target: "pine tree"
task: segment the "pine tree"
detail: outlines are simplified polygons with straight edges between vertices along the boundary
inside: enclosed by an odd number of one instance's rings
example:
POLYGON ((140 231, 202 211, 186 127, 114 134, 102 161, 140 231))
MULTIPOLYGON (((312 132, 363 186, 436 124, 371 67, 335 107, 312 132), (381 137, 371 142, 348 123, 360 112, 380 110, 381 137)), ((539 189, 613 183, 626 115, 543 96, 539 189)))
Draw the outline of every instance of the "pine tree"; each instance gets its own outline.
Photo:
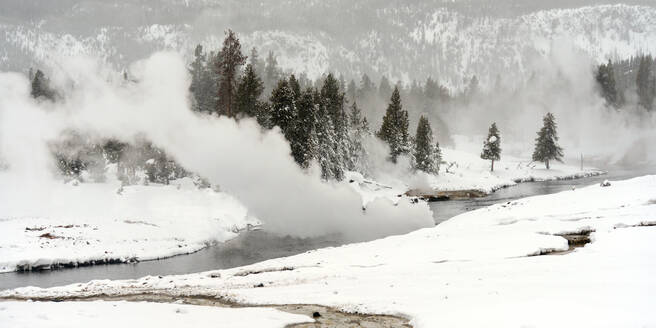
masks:
POLYGON ((31 96, 36 99, 45 99, 49 100, 54 101, 55 97, 55 92, 50 87, 50 81, 41 70, 37 70, 32 80, 31 87, 31 96))
POLYGON ((536 141, 535 149, 532 157, 534 161, 544 162, 547 169, 550 169, 550 160, 556 160, 562 162, 563 150, 557 143, 558 139, 557 132, 557 126, 555 122, 554 114, 548 113, 543 117, 543 126, 539 132, 536 141))
POLYGON ((335 165, 338 165, 341 169, 345 168, 347 162, 350 157, 349 153, 348 120, 344 107, 344 94, 340 91, 339 83, 330 72, 325 79, 321 91, 322 104, 326 113, 331 119, 335 134, 334 147, 339 160, 335 165))
POLYGON ((312 160, 316 155, 318 144, 317 136, 315 132, 317 120, 317 106, 314 100, 314 94, 312 88, 307 88, 300 96, 296 105, 297 112, 296 117, 295 132, 293 138, 292 154, 297 163, 303 168, 307 168, 312 160))
POLYGON ((400 93, 397 86, 395 87, 385 114, 382 125, 377 134, 378 137, 387 143, 390 147, 390 159, 394 162, 396 162, 398 156, 408 152, 408 127, 409 123, 407 111, 403 110, 401 102, 400 93))
POLYGON ((270 123, 274 126, 278 126, 287 139, 291 140, 291 134, 293 130, 296 110, 295 105, 295 96, 286 79, 279 80, 277 87, 272 92, 270 99, 271 106, 270 111, 270 123))
POLYGON ((500 154, 501 152, 499 131, 496 125, 496 123, 492 123, 489 129, 487 139, 484 141, 483 150, 481 154, 481 158, 485 160, 491 160, 491 165, 490 172, 494 171, 494 162, 500 160, 500 154))
POLYGON ((356 85, 354 80, 351 80, 348 85, 347 88, 346 92, 347 100, 351 101, 352 102, 356 101, 357 89, 356 85))
POLYGON ((435 146, 433 143, 433 133, 429 121, 422 115, 419 120, 415 136, 414 163, 414 168, 428 173, 437 173, 437 166, 435 162, 435 146))
MULTIPOLYGON (((192 98, 192 110, 200 112, 213 113, 216 109, 216 96, 217 90, 216 83, 217 77, 215 71, 210 67, 211 65, 210 61, 214 60, 213 55, 207 55, 204 51, 202 45, 197 45, 194 52, 194 59, 189 68, 189 72, 191 76, 191 81, 190 90, 192 98)), ((125 72, 125 77, 127 80, 127 72, 125 72)))
POLYGON ((276 82, 279 78, 279 70, 277 66, 278 65, 277 60, 273 52, 274 51, 269 51, 266 61, 265 70, 265 78, 264 76, 265 86, 268 88, 274 86, 276 82))
POLYGON ((392 87, 391 89, 390 83, 387 77, 383 75, 380 82, 379 87, 379 95, 380 99, 388 99, 390 96, 392 92, 392 87))
POLYGON ((294 93, 296 101, 300 97, 301 93, 301 87, 299 82, 296 78, 294 74, 291 74, 288 82, 290 87, 294 93))
POLYGON ((656 90, 654 90, 654 83, 652 77, 652 72, 653 60, 650 54, 647 56, 641 56, 640 62, 636 80, 637 90, 640 105, 647 110, 651 110, 653 106, 656 90))
POLYGON ((251 64, 257 76, 261 77, 264 76, 265 72, 265 63, 264 61, 260 59, 259 54, 257 50, 257 48, 253 47, 250 54, 249 59, 249 64, 251 64))
POLYGON ((614 69, 612 63, 609 59, 607 64, 603 64, 599 66, 596 76, 596 80, 600 86, 602 95, 606 101, 607 105, 616 106, 619 104, 616 85, 614 74, 614 69))
POLYGON ((235 115, 242 115, 250 117, 257 117, 260 105, 259 99, 264 89, 263 83, 256 73, 252 65, 248 63, 243 76, 237 88, 236 97, 236 106, 235 115))
POLYGON ((327 180, 342 180, 344 175, 341 165, 341 159, 336 149, 337 139, 330 115, 328 115, 326 110, 320 110, 318 116, 316 132, 318 144, 316 158, 321 170, 322 179, 327 180))
POLYGON ((218 59, 216 62, 216 71, 220 74, 219 87, 219 107, 217 112, 231 117, 235 114, 233 112, 235 100, 235 94, 237 82, 237 77, 240 68, 246 61, 247 57, 242 54, 240 41, 234 32, 229 29, 226 33, 226 37, 224 40, 222 49, 218 55, 218 59))

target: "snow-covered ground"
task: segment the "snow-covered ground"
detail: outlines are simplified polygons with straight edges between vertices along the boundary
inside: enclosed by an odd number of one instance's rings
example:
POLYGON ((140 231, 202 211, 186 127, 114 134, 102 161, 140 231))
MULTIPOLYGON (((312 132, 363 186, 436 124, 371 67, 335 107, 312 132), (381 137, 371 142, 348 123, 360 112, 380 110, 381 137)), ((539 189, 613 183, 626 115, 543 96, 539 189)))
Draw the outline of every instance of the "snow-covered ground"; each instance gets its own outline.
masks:
MULTIPOLYGON (((198 189, 189 178, 174 181, 169 185, 129 186, 121 188, 119 182, 67 184, 53 181, 44 181, 40 186, 44 192, 27 195, 9 187, 1 187, 0 192, 2 205, 0 209, 0 273, 38 266, 46 268, 50 265, 83 263, 93 261, 125 261, 154 259, 193 252, 213 243, 225 241, 236 236, 238 231, 259 223, 257 219, 248 216, 246 208, 230 195, 207 188, 198 189)), ((0 175, 0 185, 20 187, 4 176, 0 175)))
POLYGON ((3 327, 24 328, 38 327, 49 328, 83 328, 94 327, 98 328, 131 327, 177 327, 181 328, 190 327, 216 326, 229 328, 272 327, 284 327, 290 324, 309 322, 314 321, 308 317, 267 308, 227 308, 173 304, 138 302, 111 302, 96 301, 92 302, 6 302, 0 303, 0 321, 3 327))
POLYGON ((50 297, 128 294, 146 292, 220 296, 251 304, 321 304, 352 311, 409 316, 414 327, 491 327, 555 327, 581 327, 654 326, 656 321, 653 311, 656 292, 656 247, 653 243, 656 235, 656 195, 656 176, 646 176, 624 181, 611 181, 611 187, 592 186, 550 195, 533 197, 496 205, 460 215, 438 226, 370 242, 318 250, 291 257, 271 260, 241 268, 162 278, 153 277, 124 281, 98 281, 48 289, 29 287, 0 293, 4 297, 50 297), (590 243, 565 255, 531 256, 554 250, 568 250, 568 242, 559 234, 592 230, 590 243))
POLYGON ((481 159, 476 153, 446 148, 443 151, 443 162, 439 175, 428 177, 428 183, 433 189, 441 191, 454 190, 478 190, 489 193, 500 188, 514 185, 519 182, 534 181, 542 181, 578 178, 602 174, 600 170, 590 167, 580 167, 579 162, 574 165, 553 162, 550 169, 546 169, 543 163, 533 162, 529 159, 504 155, 501 161, 496 161, 494 171, 490 173, 490 161, 481 159))
MULTIPOLYGON (((174 181, 171 185, 128 186, 121 189, 119 182, 114 179, 104 183, 65 183, 49 180, 40 183, 41 194, 29 195, 7 188, 1 188, 2 206, 0 210, 0 272, 29 269, 34 267, 47 268, 52 265, 75 265, 79 263, 143 261, 193 252, 217 242, 222 242, 234 237, 238 231, 260 223, 257 219, 248 216, 248 210, 234 198, 208 188, 199 189, 189 178, 174 181)), ((361 195, 363 206, 380 197, 399 202, 400 196, 410 189, 431 190, 480 190, 486 192, 514 184, 518 181, 572 178, 602 173, 594 168, 581 171, 578 167, 555 163, 550 171, 537 164, 510 157, 498 162, 494 172, 489 172, 489 163, 471 152, 444 149, 443 159, 448 164, 443 164, 439 175, 416 175, 404 182, 399 180, 382 184, 364 177, 356 172, 347 172, 345 181, 361 195)), ((11 181, 11 177, 0 174, 0 185, 9 186, 21 184, 11 181)))

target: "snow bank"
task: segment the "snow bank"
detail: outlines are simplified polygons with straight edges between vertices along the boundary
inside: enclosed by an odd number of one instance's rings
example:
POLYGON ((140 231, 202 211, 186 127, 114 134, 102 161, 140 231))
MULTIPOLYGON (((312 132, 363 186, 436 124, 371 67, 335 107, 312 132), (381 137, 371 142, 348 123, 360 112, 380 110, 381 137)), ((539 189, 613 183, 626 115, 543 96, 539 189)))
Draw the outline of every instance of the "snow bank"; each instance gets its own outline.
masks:
POLYGON ((224 308, 204 306, 139 302, 112 302, 95 301, 91 302, 0 302, 0 321, 6 327, 22 328, 35 327, 49 328, 54 327, 86 328, 91 327, 101 328, 130 327, 167 327, 192 328, 215 325, 232 328, 269 327, 285 327, 291 324, 313 322, 313 320, 305 316, 287 313, 273 309, 265 308, 224 308))
POLYGON ((648 225, 656 223, 656 176, 647 176, 624 181, 612 181, 610 187, 593 186, 551 195, 533 197, 496 205, 460 215, 438 226, 370 242, 317 250, 291 257, 271 260, 242 268, 162 278, 153 277, 124 281, 98 281, 48 289, 28 288, 0 292, 3 297, 53 297, 107 294, 112 295, 146 292, 220 296, 252 304, 300 303, 333 306, 349 311, 410 316, 413 327, 477 327, 540 326, 544 327, 619 326, 650 326, 656 324, 653 309, 656 281, 655 245, 656 227, 648 225), (531 256, 549 250, 568 250, 568 242, 557 234, 593 230, 590 244, 565 255, 531 256))
POLYGON ((47 191, 47 195, 32 195, 40 201, 29 202, 30 198, 12 188, 21 188, 21 182, 0 173, 0 197, 2 204, 0 211, 0 272, 65 265, 85 264, 89 262, 120 262, 149 260, 194 252, 214 243, 225 241, 236 236, 238 231, 259 223, 256 219, 248 216, 246 208, 231 196, 208 189, 196 189, 188 178, 174 181, 169 185, 129 186, 121 188, 119 182, 69 184, 44 181, 42 190, 47 191))

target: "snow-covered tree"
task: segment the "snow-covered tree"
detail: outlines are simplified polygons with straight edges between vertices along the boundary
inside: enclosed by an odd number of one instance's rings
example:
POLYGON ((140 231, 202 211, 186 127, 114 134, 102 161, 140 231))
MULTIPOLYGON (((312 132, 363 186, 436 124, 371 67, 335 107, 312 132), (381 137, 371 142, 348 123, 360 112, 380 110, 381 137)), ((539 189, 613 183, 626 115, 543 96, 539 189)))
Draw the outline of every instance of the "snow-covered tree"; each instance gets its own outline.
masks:
POLYGON ((242 54, 240 41, 234 32, 229 29, 226 33, 226 38, 224 39, 223 46, 217 57, 215 64, 216 73, 219 73, 219 88, 218 97, 219 99, 217 112, 230 117, 234 116, 235 94, 237 87, 237 78, 240 68, 246 61, 247 57, 242 54))
POLYGON ((235 114, 251 117, 256 117, 261 105, 259 99, 264 89, 263 83, 259 77, 251 64, 248 64, 246 68, 243 76, 238 85, 236 95, 236 101, 235 114))
POLYGON ((483 144, 483 149, 481 155, 480 155, 482 159, 489 160, 491 161, 490 171, 494 171, 494 162, 500 160, 500 155, 501 151, 500 144, 500 138, 499 131, 496 125, 496 123, 492 123, 489 129, 487 137, 483 144))
POLYGON ((37 70, 32 80, 31 85, 31 96, 36 99, 46 99, 51 101, 55 99, 55 93, 53 89, 51 89, 49 80, 41 70, 37 70))
POLYGON ((428 173, 438 173, 438 163, 435 162, 436 158, 435 154, 436 152, 436 147, 433 141, 433 133, 429 121, 422 115, 419 120, 415 136, 414 149, 414 168, 428 173))
POLYGON ((606 101, 607 105, 615 106, 619 105, 619 101, 618 94, 616 86, 614 69, 612 63, 609 59, 607 64, 603 64, 599 66, 596 76, 596 80, 601 90, 602 95, 606 101))
POLYGON ((544 162, 547 169, 550 169, 550 161, 554 160, 562 162, 563 150, 557 143, 558 139, 557 132, 557 127, 553 113, 547 113, 543 119, 543 126, 537 134, 535 149, 532 157, 534 161, 544 162))
POLYGON ((402 154, 408 153, 409 138, 408 135, 408 127, 409 123, 408 116, 408 112, 402 108, 400 93, 398 87, 395 87, 385 114, 382 125, 377 134, 377 136, 388 144, 390 148, 390 159, 394 162, 396 162, 398 156, 402 154))

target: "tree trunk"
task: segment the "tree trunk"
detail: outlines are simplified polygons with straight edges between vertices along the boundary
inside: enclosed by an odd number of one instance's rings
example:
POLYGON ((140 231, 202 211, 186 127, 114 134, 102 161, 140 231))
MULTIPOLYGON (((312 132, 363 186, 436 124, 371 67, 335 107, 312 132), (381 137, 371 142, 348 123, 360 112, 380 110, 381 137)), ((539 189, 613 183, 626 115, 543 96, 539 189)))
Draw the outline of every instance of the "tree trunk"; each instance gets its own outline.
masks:
POLYGON ((546 167, 549 171, 550 167, 549 160, 547 160, 545 161, 546 167))
POLYGON ((495 171, 494 170, 494 160, 491 160, 491 172, 495 171))

